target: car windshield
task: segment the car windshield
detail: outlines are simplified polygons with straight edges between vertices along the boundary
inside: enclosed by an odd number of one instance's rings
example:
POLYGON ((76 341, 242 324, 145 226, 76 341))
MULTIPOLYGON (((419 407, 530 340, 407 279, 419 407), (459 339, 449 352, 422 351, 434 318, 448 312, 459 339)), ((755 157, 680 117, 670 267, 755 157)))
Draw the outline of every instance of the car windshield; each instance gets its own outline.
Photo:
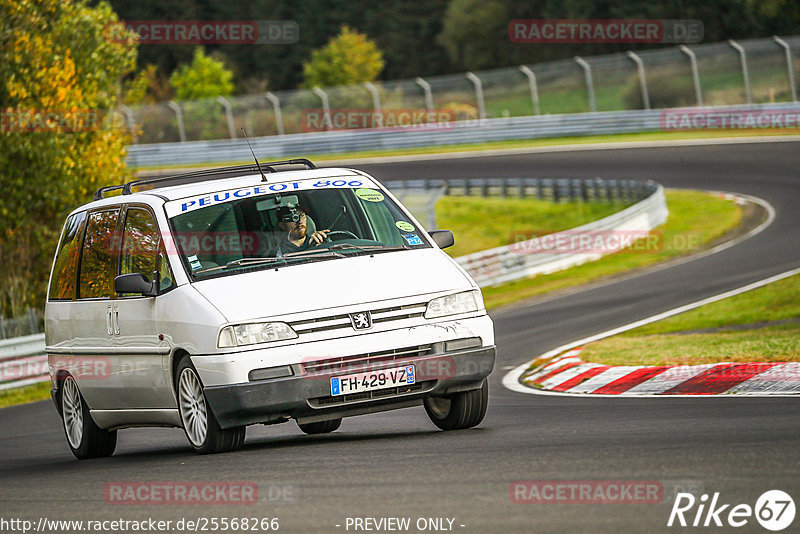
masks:
POLYGON ((363 254, 387 253, 400 250, 431 247, 429 243, 409 217, 379 189, 362 186, 361 181, 318 181, 326 186, 284 190, 272 194, 278 184, 214 193, 196 198, 177 201, 180 213, 170 218, 177 249, 182 261, 195 280, 265 268, 282 267, 317 261, 345 258, 363 254), (342 186, 338 183, 354 184, 342 186))

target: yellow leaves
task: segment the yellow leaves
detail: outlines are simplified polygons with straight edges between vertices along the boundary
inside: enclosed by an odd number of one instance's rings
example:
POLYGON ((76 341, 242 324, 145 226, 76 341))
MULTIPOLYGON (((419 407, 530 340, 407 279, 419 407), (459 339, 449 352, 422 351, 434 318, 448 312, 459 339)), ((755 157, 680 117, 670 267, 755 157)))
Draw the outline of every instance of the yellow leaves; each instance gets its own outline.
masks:
POLYGON ((2 15, 0 22, 0 94, 4 94, 3 113, 13 113, 18 124, 34 122, 31 127, 0 138, 0 174, 15 182, 14 193, 3 201, 0 213, 0 231, 20 225, 24 218, 57 226, 64 211, 88 200, 83 192, 91 191, 94 183, 123 179, 126 172, 124 157, 126 132, 99 124, 106 110, 115 108, 121 78, 135 63, 135 46, 109 46, 102 29, 118 19, 109 6, 102 2, 95 6, 80 0, 0 0, 2 15), (56 182, 65 186, 55 189, 48 186, 56 182))
POLYGON ((11 99, 19 101, 23 101, 28 99, 29 94, 23 84, 11 80, 8 84, 7 88, 9 95, 11 99))
MULTIPOLYGON (((14 42, 14 48, 18 50, 25 48, 29 45, 30 41, 30 37, 26 34, 19 34, 14 42)), ((20 57, 19 55, 15 57, 20 57)))
POLYGON ((383 54, 374 42, 368 39, 366 35, 357 32, 344 25, 339 35, 330 40, 326 46, 313 51, 311 60, 303 64, 305 81, 303 85, 307 87, 322 86, 332 86, 359 83, 374 80, 380 73, 384 66, 383 54))

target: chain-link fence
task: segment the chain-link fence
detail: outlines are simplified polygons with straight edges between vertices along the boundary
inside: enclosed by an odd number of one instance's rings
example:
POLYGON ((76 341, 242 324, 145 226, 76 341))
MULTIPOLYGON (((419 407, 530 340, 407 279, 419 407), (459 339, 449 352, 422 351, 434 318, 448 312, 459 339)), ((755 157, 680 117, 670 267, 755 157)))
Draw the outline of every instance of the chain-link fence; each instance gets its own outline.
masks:
POLYGON ((455 121, 548 114, 669 108, 704 105, 727 105, 797 101, 797 77, 800 70, 800 37, 790 37, 705 44, 564 60, 479 72, 328 88, 308 89, 141 106, 125 114, 138 144, 240 138, 242 127, 253 137, 320 131, 402 127, 424 128, 455 121))

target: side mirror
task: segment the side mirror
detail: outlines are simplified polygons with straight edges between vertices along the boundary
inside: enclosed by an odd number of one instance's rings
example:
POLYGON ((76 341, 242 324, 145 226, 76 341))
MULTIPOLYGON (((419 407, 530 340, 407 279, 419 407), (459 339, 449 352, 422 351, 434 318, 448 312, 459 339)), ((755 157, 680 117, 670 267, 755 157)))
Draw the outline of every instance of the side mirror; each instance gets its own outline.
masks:
POLYGON ((115 292, 118 294, 132 293, 150 297, 158 295, 158 280, 148 281, 146 277, 140 273, 132 273, 118 276, 115 278, 114 285, 115 292))
POLYGON ((454 245, 454 237, 451 231, 447 230, 433 230, 428 233, 433 239, 439 248, 443 249, 454 245))

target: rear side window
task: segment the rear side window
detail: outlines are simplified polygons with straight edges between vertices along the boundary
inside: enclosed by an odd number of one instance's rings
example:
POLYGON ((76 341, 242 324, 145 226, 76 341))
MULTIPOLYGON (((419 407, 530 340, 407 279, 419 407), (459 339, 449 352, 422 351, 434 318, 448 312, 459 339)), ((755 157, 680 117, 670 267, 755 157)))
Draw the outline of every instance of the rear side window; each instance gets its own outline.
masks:
POLYGON ((54 300, 70 300, 74 298, 77 278, 77 268, 80 242, 79 237, 81 228, 86 218, 86 211, 70 215, 66 221, 54 265, 49 288, 49 299, 54 300))
POLYGON ((78 298, 110 298, 112 294, 114 269, 115 243, 115 230, 119 209, 91 213, 88 218, 80 264, 79 289, 78 298))

